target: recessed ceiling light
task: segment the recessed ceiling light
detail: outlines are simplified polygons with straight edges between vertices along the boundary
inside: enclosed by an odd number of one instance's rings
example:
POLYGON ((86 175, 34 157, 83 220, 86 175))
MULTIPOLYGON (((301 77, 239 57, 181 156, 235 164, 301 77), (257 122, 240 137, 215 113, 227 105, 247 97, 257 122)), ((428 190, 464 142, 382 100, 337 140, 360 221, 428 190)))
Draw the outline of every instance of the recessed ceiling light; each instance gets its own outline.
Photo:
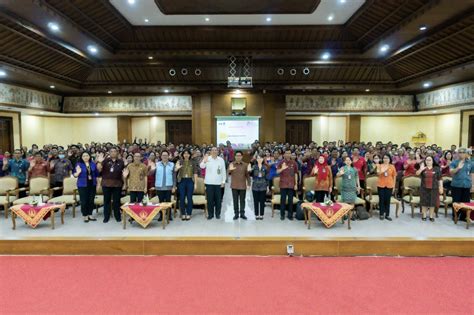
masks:
POLYGON ((148 56, 149 61, 150 60, 153 60, 154 57, 152 56, 148 56))
POLYGON ((334 15, 332 14, 330 15, 329 15, 327 19, 328 21, 332 21, 334 19, 334 15))
POLYGON ((48 25, 49 29, 55 32, 59 31, 59 29, 60 29, 58 24, 53 22, 49 22, 48 25))
POLYGON ((112 91, 110 90, 106 93, 111 94, 112 94, 112 91))
POLYGON ((166 89, 165 88, 164 93, 169 93, 169 91, 170 90, 166 89))
POLYGON ((425 25, 421 25, 419 28, 420 31, 425 31, 427 28, 427 26, 425 25))
POLYGON ((385 44, 384 46, 383 44, 380 48, 380 51, 383 52, 387 52, 389 49, 390 48, 389 45, 385 44))
POLYGON ((3 77, 7 75, 7 74, 4 70, 0 70, 0 76, 3 77))
POLYGON ((96 113, 93 115, 98 116, 99 116, 99 113, 96 113))
POLYGON ((326 52, 322 54, 321 57, 322 59, 327 60, 330 58, 330 53, 328 52, 326 52))
POLYGON ((423 87, 426 88, 427 88, 431 87, 431 83, 429 82, 425 82, 424 84, 423 82, 423 87))
POLYGON ((272 18, 271 17, 267 17, 266 20, 268 22, 272 21, 272 18))
POLYGON ((150 22, 149 21, 149 19, 145 18, 144 21, 146 23, 150 22))
POLYGON ((207 16, 205 19, 206 22, 209 22, 210 20, 209 16, 208 18, 207 16))
POLYGON ((98 51, 97 47, 93 46, 94 45, 89 45, 87 48, 90 53, 94 54, 98 52, 98 51))
POLYGON ((50 85, 51 90, 52 89, 55 89, 55 86, 54 85, 50 85))
POLYGON ((341 0, 339 1, 341 4, 345 4, 346 2, 346 0, 341 0))
POLYGON ((438 112, 435 110, 431 112, 434 113, 434 114, 438 112))
POLYGON ((234 94, 241 94, 241 90, 237 89, 234 91, 234 94))
POLYGON ((135 4, 135 0, 128 0, 128 3, 131 5, 135 4))
POLYGON ((365 92, 370 92, 370 89, 365 89, 365 92))

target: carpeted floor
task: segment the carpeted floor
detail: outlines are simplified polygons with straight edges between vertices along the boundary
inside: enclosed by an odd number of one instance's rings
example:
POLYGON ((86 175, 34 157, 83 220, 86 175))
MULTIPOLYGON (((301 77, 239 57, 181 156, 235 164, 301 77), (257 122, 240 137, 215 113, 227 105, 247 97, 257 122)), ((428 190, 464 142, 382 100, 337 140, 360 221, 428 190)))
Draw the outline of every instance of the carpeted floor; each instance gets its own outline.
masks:
POLYGON ((242 257, 112 257, 91 256, 71 257, 38 257, 0 256, 0 314, 141 314, 174 313, 197 314, 209 313, 334 314, 474 314, 474 258, 393 258, 371 257, 334 258, 242 257))

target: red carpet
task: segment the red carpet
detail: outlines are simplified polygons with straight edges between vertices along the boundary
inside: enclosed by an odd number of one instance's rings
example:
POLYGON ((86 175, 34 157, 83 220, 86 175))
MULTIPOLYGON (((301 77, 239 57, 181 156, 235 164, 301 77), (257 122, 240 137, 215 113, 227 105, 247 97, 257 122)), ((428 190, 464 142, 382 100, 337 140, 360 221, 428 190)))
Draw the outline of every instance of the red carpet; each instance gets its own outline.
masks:
POLYGON ((98 257, 20 257, 2 256, 0 260, 0 314, 24 313, 34 314, 98 314, 176 313, 197 314, 207 313, 348 314, 474 314, 474 259, 468 258, 296 258, 278 257, 274 258, 256 257, 98 257))

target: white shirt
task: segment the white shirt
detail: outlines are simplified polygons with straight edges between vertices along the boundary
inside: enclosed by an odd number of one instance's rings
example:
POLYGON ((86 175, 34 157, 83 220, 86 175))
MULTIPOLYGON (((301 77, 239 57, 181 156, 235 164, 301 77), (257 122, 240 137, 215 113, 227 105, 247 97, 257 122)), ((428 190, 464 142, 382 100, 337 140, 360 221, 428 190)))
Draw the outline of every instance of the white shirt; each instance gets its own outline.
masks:
POLYGON ((225 184, 226 178, 226 171, 225 164, 224 160, 220 157, 215 158, 215 159, 210 156, 205 164, 204 161, 200 163, 200 167, 207 170, 206 171, 204 183, 210 185, 218 185, 225 184))

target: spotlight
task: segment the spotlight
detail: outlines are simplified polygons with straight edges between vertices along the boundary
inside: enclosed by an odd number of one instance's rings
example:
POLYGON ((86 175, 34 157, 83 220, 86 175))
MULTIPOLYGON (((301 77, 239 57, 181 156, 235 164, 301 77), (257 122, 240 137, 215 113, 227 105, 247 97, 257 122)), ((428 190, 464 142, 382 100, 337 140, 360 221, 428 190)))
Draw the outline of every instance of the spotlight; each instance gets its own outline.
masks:
POLYGON ((292 68, 290 71, 290 75, 295 76, 297 72, 296 69, 292 68))
POLYGON ((97 47, 93 46, 94 45, 89 45, 87 48, 90 53, 95 54, 99 51, 98 50, 97 47))
POLYGON ((149 23, 149 19, 145 18, 144 21, 145 23, 149 23))
POLYGON ((128 0, 127 2, 131 5, 135 4, 135 0, 128 0))
POLYGON ((267 22, 271 22, 272 20, 272 18, 271 17, 267 17, 266 20, 267 22))
POLYGON ((209 16, 208 18, 207 16, 205 19, 206 22, 209 22, 210 20, 209 16))
POLYGON ((365 89, 365 92, 370 92, 370 89, 365 89))
POLYGON ((184 76, 186 76, 188 73, 188 69, 186 68, 182 68, 181 70, 181 74, 184 76))
POLYGON ((60 30, 58 29, 60 29, 58 24, 53 22, 49 22, 51 23, 48 23, 48 26, 51 31, 56 32, 60 30))
POLYGON ((339 1, 341 4, 345 4, 346 2, 346 0, 341 0, 339 1))
POLYGON ((165 88, 164 93, 169 93, 169 91, 170 90, 166 89, 165 88))
POLYGON ((283 68, 279 68, 277 71, 277 74, 281 76, 284 74, 284 69, 283 68))
POLYGON ((93 115, 98 116, 99 116, 99 112, 98 114, 97 112, 93 115))
POLYGON ((380 47, 380 52, 384 53, 388 51, 390 47, 388 46, 390 45, 386 45, 386 44, 380 47))
POLYGON ((55 86, 54 85, 50 85, 51 90, 52 89, 55 89, 55 86))
POLYGON ((427 26, 425 25, 421 25, 419 28, 420 31, 424 31, 427 30, 427 26))
POLYGON ((321 57, 323 60, 328 60, 330 57, 330 53, 328 52, 326 52, 322 54, 321 57))
POLYGON ((149 61, 150 60, 153 60, 155 58, 152 56, 148 56, 149 61))
POLYGON ((5 77, 7 74, 4 70, 0 70, 0 77, 5 77))
POLYGON ((196 76, 200 76, 202 72, 201 73, 201 69, 197 68, 198 69, 195 69, 194 73, 196 76))
POLYGON ((432 87, 430 86, 433 85, 429 82, 425 82, 424 84, 423 82, 423 87, 426 88, 432 87))
POLYGON ((175 76, 176 74, 176 70, 172 68, 172 69, 169 70, 169 75, 171 76, 175 76))
POLYGON ((112 94, 112 91, 110 90, 106 93, 111 94, 112 94))
POLYGON ((303 70, 303 74, 306 75, 308 75, 310 73, 310 69, 307 67, 306 66, 303 70))
POLYGON ((327 19, 328 21, 332 21, 334 19, 334 15, 332 14, 330 15, 329 15, 327 19))

